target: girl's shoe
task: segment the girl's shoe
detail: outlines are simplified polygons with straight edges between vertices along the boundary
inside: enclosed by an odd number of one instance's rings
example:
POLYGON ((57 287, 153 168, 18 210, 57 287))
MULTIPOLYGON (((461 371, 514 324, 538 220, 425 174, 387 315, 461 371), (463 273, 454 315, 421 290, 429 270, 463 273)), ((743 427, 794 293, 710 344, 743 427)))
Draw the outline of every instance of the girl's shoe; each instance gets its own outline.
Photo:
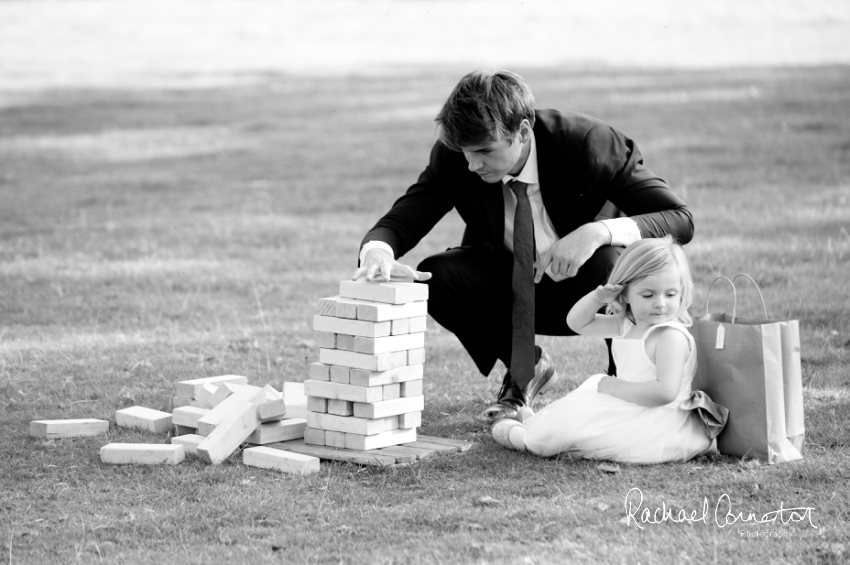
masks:
POLYGON ((516 421, 517 420, 522 423, 525 423, 530 417, 534 415, 534 411, 530 407, 526 406, 522 406, 517 409, 516 421))
POLYGON ((503 419, 494 423, 491 429, 491 434, 495 442, 499 445, 507 449, 514 450, 519 450, 510 442, 510 431, 514 426, 522 425, 519 421, 512 419, 503 419))

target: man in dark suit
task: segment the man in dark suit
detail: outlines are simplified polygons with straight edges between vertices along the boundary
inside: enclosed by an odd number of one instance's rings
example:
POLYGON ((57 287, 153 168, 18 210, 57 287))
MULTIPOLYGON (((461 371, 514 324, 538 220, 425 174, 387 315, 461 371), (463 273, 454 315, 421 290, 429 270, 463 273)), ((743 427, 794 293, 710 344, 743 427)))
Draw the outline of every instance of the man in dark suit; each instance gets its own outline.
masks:
POLYGON ((566 324, 566 315, 577 300, 606 281, 608 271, 624 246, 639 239, 670 234, 683 244, 693 238, 692 214, 663 180, 644 167, 642 156, 634 142, 607 124, 584 114, 535 109, 532 93, 522 78, 508 71, 474 71, 459 82, 436 118, 440 135, 431 152, 429 163, 418 179, 365 236, 355 277, 388 280, 392 274, 429 283, 429 315, 457 336, 483 375, 488 375, 498 359, 508 367, 497 401, 479 416, 486 423, 513 416, 559 378, 547 353, 533 343, 534 334, 566 336, 575 335, 566 324), (396 261, 416 245, 454 207, 467 225, 461 246, 425 259, 415 270, 396 261), (600 220, 600 213, 613 205, 622 217, 600 220))

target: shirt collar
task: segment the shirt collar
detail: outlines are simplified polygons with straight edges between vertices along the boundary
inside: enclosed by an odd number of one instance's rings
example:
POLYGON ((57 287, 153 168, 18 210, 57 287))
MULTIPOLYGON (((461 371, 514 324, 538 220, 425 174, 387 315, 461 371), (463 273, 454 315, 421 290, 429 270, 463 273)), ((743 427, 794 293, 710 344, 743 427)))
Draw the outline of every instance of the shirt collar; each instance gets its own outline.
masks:
POLYGON ((519 174, 515 176, 508 174, 503 177, 502 182, 506 184, 511 181, 517 180, 531 185, 539 184, 538 167, 537 160, 536 141, 533 132, 530 132, 530 149, 527 161, 519 174))

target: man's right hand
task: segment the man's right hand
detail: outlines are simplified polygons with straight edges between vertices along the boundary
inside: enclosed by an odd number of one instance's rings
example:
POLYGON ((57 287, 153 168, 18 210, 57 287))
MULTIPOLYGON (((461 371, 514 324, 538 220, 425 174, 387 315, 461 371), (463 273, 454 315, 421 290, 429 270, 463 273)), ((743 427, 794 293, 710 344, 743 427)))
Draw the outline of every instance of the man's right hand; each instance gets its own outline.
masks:
POLYGON ((428 272, 421 272, 402 264, 395 260, 391 254, 384 249, 374 248, 366 252, 362 265, 356 270, 352 276, 353 281, 365 276, 368 281, 378 280, 389 281, 393 278, 425 281, 430 279, 432 275, 428 272))

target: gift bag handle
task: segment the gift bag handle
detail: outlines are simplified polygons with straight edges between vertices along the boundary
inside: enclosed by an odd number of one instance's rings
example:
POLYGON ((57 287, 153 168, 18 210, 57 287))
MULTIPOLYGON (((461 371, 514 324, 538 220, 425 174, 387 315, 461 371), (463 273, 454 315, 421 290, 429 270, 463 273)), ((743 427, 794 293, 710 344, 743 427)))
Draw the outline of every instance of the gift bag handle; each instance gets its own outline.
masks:
MULTIPOLYGON (((769 318, 764 297, 758 285, 754 279, 750 276, 745 274, 737 274, 732 280, 733 287, 738 278, 743 278, 747 279, 751 282, 758 294, 760 298, 763 307, 764 315, 764 320, 769 320, 769 318)), ((736 315, 736 303, 733 307, 732 323, 736 322, 735 321, 736 315)))

